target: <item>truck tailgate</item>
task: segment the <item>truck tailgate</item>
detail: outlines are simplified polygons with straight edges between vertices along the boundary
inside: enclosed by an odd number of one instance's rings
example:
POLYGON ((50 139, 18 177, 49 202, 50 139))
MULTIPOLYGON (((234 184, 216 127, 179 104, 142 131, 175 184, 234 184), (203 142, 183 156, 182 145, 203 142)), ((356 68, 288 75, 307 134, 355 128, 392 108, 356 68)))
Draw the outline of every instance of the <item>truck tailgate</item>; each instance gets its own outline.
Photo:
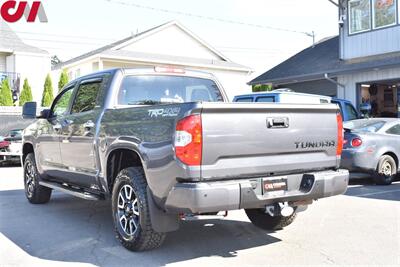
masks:
POLYGON ((253 177, 260 177, 317 170, 332 169, 338 166, 337 150, 338 136, 337 118, 338 106, 329 104, 315 105, 236 103, 204 103, 202 111, 203 145, 201 176, 205 180, 253 177))

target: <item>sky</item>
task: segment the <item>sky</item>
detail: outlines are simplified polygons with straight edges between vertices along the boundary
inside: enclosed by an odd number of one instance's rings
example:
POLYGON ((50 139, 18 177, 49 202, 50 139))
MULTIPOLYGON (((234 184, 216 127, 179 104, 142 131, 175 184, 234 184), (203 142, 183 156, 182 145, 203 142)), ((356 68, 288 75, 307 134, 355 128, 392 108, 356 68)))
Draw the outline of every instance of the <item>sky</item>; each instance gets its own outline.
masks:
POLYGON ((48 19, 48 23, 28 23, 23 19, 10 25, 17 33, 25 43, 47 50, 52 55, 56 55, 63 61, 92 50, 109 43, 148 29, 172 20, 176 20, 180 22, 202 39, 221 52, 234 62, 251 67, 255 71, 254 76, 262 73, 311 45, 313 39, 302 32, 315 32, 317 41, 338 34, 338 13, 337 8, 327 0, 205 0, 198 1, 180 0, 42 0, 48 19), (283 30, 276 30, 270 28, 278 28, 283 30), (225 21, 235 21, 230 23, 225 21))

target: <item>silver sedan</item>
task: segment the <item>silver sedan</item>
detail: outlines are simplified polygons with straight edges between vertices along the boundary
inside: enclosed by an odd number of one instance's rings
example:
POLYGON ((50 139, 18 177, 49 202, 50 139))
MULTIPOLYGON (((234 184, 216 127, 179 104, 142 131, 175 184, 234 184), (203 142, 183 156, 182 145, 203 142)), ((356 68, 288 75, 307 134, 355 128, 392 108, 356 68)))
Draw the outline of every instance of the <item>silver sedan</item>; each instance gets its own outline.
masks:
POLYGON ((373 119, 366 119, 351 121, 344 124, 345 131, 344 138, 344 149, 342 155, 342 161, 341 166, 353 173, 371 173, 376 183, 382 185, 388 185, 392 183, 399 172, 400 174, 400 166, 399 162, 400 156, 400 119, 390 118, 375 118, 373 119))

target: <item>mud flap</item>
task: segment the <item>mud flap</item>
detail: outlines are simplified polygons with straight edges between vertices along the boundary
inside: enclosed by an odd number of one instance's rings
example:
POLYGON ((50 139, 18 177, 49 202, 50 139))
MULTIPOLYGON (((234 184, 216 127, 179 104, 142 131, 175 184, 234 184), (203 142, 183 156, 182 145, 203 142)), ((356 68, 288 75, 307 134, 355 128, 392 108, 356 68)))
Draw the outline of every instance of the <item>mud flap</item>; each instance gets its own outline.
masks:
POLYGON ((156 232, 163 233, 177 231, 179 228, 179 224, 180 220, 178 215, 176 214, 168 214, 158 208, 153 199, 153 196, 148 186, 147 188, 147 195, 149 207, 151 223, 153 228, 156 232))

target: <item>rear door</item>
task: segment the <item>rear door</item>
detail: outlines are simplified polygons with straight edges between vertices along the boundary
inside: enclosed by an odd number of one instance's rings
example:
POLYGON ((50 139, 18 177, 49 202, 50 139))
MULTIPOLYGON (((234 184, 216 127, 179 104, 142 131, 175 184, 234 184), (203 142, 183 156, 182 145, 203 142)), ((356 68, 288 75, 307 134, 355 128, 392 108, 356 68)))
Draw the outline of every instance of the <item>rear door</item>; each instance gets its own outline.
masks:
POLYGON ((101 108, 98 104, 98 97, 103 85, 103 77, 97 77, 80 81, 78 86, 71 109, 71 113, 65 117, 66 124, 63 128, 61 139, 61 155, 63 164, 66 170, 66 177, 71 183, 89 188, 98 189, 96 183, 96 175, 95 146, 94 141, 96 130, 96 122, 101 112, 101 108))

